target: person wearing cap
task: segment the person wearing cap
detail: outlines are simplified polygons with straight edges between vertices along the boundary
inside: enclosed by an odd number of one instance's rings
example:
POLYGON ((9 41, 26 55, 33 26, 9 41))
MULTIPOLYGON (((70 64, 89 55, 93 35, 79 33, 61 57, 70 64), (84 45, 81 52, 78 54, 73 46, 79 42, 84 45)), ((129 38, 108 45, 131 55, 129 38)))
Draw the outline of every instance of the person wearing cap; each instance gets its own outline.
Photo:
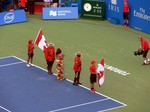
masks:
POLYGON ((79 80, 80 80, 80 75, 82 68, 82 62, 80 56, 81 58, 81 54, 82 53, 78 52, 77 51, 76 56, 74 59, 74 67, 73 67, 75 74, 73 85, 76 85, 81 84, 79 80))
POLYGON ((138 39, 140 41, 141 45, 140 49, 144 51, 143 54, 143 56, 144 60, 143 65, 147 65, 150 64, 150 60, 147 56, 148 52, 150 48, 148 41, 141 36, 139 36, 138 39))
POLYGON ((28 49, 28 54, 27 65, 28 67, 33 66, 32 61, 33 63, 34 50, 34 44, 33 44, 31 39, 29 40, 28 41, 28 47, 27 45, 28 49))
POLYGON ((95 93, 96 91, 94 87, 94 83, 95 83, 97 79, 96 66, 96 61, 94 60, 91 61, 91 66, 89 67, 90 75, 90 84, 91 92, 95 93))
POLYGON ((54 44, 53 43, 49 43, 48 45, 47 43, 47 48, 44 48, 45 57, 47 64, 48 75, 49 73, 50 75, 53 74, 52 69, 53 64, 55 60, 55 51, 54 44))
POLYGON ((64 71, 63 64, 64 54, 62 54, 62 51, 59 47, 56 51, 56 68, 57 74, 56 72, 57 76, 57 80, 63 80, 64 78, 64 71))

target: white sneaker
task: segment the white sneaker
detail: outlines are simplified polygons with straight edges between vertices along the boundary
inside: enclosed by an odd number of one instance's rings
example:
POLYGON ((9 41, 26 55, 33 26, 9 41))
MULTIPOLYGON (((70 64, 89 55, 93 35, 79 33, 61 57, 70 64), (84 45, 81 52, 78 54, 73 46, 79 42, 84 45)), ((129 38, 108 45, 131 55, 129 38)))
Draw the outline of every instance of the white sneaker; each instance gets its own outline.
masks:
POLYGON ((33 66, 35 65, 31 64, 29 65, 33 66))
POLYGON ((27 67, 30 67, 30 64, 27 64, 27 67))

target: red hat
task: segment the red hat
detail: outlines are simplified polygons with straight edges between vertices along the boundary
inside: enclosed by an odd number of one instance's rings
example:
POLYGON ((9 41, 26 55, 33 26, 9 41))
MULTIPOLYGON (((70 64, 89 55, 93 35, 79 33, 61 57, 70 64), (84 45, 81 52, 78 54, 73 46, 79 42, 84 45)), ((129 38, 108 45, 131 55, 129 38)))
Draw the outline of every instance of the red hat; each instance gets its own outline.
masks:
POLYGON ((92 64, 96 63, 96 61, 94 60, 92 60, 91 63, 92 64))
POLYGON ((30 40, 29 38, 28 43, 32 42, 31 38, 30 40))

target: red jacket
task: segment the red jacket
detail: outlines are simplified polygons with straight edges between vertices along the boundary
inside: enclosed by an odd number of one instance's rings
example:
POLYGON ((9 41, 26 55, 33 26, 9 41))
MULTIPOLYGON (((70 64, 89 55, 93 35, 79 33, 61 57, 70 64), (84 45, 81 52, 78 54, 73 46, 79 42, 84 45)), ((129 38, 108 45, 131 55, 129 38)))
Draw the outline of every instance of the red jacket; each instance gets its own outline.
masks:
POLYGON ((20 4, 20 6, 25 8, 26 6, 26 4, 27 0, 19 0, 20 4))
POLYGON ((76 56, 74 60, 74 69, 73 67, 74 71, 79 72, 82 70, 82 66, 81 65, 82 63, 80 57, 76 56))
POLYGON ((89 69, 91 74, 96 74, 96 66, 95 65, 91 65, 89 69))
POLYGON ((123 7, 123 12, 129 12, 129 8, 128 4, 124 4, 123 7))
POLYGON ((144 50, 145 52, 145 50, 149 50, 149 46, 148 41, 142 38, 141 43, 141 45, 144 50))
POLYGON ((28 44, 28 54, 33 54, 34 53, 33 48, 34 50, 34 44, 28 44))
POLYGON ((45 59, 48 61, 54 61, 55 59, 55 48, 53 47, 47 47, 49 48, 45 48, 44 51, 45 55, 45 59))

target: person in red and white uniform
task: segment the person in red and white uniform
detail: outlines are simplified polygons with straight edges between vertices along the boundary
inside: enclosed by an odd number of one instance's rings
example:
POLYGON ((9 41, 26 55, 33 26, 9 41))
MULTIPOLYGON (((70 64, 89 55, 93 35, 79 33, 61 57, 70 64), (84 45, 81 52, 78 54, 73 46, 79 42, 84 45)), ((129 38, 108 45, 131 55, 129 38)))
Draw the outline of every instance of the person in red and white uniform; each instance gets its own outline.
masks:
POLYGON ((76 56, 74 59, 74 65, 73 69, 75 73, 75 75, 73 85, 77 85, 76 86, 79 84, 81 84, 79 80, 80 80, 80 75, 82 68, 82 62, 80 56, 81 58, 81 54, 82 53, 78 52, 77 51, 76 56))
POLYGON ((150 60, 147 56, 148 52, 150 48, 148 41, 141 36, 138 37, 138 38, 141 44, 141 48, 140 49, 144 51, 143 54, 143 56, 144 60, 143 65, 146 65, 150 63, 150 60))
POLYGON ((29 40, 28 41, 28 47, 27 45, 28 49, 28 54, 27 65, 28 67, 33 66, 32 61, 33 63, 34 50, 34 44, 33 44, 31 39, 29 40))

